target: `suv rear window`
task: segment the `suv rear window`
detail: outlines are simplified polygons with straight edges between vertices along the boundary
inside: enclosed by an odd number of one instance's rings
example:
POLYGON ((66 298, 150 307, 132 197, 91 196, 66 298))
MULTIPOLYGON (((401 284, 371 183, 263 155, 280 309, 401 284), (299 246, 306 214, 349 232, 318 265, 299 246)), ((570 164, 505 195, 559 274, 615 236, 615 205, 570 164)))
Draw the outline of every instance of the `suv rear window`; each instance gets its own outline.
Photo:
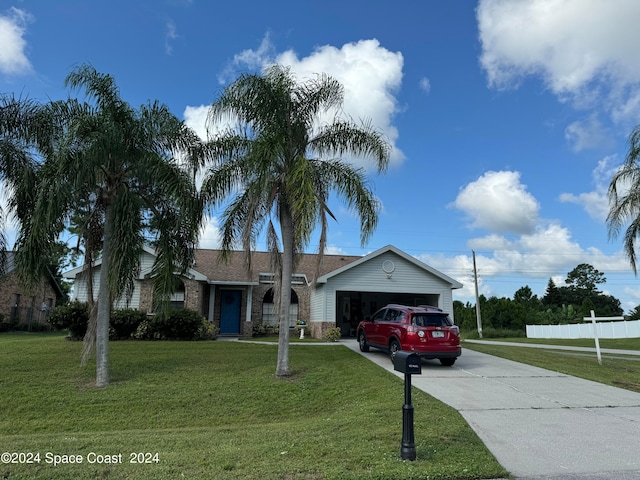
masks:
POLYGON ((418 314, 414 314, 412 318, 412 324, 418 326, 422 327, 426 327, 430 326, 437 327, 452 326, 453 324, 449 317, 446 315, 436 315, 418 314))

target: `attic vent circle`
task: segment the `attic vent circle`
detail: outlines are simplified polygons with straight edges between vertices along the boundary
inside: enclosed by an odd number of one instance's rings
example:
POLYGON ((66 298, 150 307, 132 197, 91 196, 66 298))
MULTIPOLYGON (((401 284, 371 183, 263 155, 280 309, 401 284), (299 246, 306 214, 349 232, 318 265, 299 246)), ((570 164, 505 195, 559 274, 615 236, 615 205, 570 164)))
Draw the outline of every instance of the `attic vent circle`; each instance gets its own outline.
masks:
POLYGON ((382 269, 385 273, 390 274, 394 272, 395 268, 395 264, 390 260, 385 260, 382 264, 382 269))

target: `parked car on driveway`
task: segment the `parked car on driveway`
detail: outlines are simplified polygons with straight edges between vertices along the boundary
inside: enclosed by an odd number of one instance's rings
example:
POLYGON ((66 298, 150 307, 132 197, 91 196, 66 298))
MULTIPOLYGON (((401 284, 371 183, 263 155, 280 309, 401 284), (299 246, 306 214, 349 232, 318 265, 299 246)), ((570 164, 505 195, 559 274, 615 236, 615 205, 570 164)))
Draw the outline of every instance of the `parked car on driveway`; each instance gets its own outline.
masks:
POLYGON ((438 359, 443 366, 452 366, 461 353, 459 329, 442 309, 430 306, 419 306, 415 307, 394 304, 390 304, 376 312, 373 316, 360 322, 357 329, 357 337, 360 350, 367 353, 371 347, 389 352, 392 358, 399 349, 417 354, 426 359, 438 359))

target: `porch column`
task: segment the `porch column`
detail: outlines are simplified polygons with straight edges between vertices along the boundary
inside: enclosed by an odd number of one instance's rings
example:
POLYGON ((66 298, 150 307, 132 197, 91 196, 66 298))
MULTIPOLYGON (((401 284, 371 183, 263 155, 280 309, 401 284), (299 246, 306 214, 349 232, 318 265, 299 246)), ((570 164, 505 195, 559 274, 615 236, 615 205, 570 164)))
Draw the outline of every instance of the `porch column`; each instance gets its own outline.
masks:
POLYGON ((216 286, 213 284, 211 284, 210 287, 209 305, 208 318, 209 322, 213 323, 214 321, 215 300, 216 286))
POLYGON ((253 285, 249 285, 247 291, 247 296, 246 317, 245 321, 247 322, 251 322, 252 316, 252 311, 253 289, 253 285))

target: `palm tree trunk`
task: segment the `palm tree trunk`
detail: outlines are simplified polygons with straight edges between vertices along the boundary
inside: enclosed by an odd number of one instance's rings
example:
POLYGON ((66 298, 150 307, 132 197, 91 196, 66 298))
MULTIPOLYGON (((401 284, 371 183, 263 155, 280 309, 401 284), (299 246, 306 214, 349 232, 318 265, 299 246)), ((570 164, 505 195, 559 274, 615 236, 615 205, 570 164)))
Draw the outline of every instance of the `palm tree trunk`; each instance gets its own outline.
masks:
POLYGON ((276 374, 277 377, 286 377, 290 376, 289 362, 289 315, 291 296, 291 290, 293 263, 294 246, 293 221, 290 211, 285 207, 281 207, 280 221, 283 246, 280 297, 279 324, 279 331, 278 354, 276 374))
POLYGON ((106 387, 109 383, 109 328, 111 304, 109 281, 109 266, 111 253, 110 248, 113 217, 113 206, 107 205, 105 213, 104 235, 98 299, 96 327, 96 387, 106 387))

